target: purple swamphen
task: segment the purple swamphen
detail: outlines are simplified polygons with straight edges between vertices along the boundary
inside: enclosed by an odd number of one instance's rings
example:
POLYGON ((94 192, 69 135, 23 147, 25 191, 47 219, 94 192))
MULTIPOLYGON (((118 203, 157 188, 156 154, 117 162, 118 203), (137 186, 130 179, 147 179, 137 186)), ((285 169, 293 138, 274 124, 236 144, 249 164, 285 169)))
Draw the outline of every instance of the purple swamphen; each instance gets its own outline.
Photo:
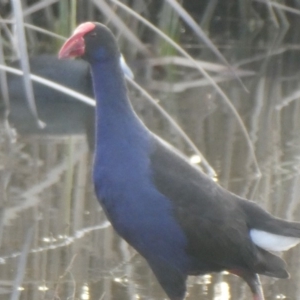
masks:
POLYGON ((59 58, 81 57, 90 64, 96 101, 96 141, 93 177, 96 194, 107 216, 117 233, 138 251, 147 261, 160 284, 171 300, 181 300, 185 298, 187 276, 226 270, 243 278, 249 286, 255 300, 260 300, 264 298, 258 274, 280 278, 288 278, 284 260, 267 251, 283 251, 295 246, 300 240, 300 223, 286 221, 274 217, 252 202, 231 193, 221 187, 203 173, 174 148, 148 130, 134 112, 127 95, 125 79, 119 64, 120 53, 113 35, 107 27, 98 23, 88 22, 80 25, 62 47, 59 54, 59 58))

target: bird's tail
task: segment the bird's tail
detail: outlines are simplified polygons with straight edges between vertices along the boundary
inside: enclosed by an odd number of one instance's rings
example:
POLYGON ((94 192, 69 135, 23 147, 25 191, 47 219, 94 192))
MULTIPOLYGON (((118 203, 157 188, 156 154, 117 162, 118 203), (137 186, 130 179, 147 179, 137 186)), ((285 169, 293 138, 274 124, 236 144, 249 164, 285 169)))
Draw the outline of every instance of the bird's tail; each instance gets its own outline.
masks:
POLYGON ((248 228, 250 229, 250 236, 253 242, 258 246, 268 251, 285 251, 296 245, 300 242, 300 223, 296 222, 291 222, 274 217, 262 209, 257 205, 250 201, 243 201, 243 206, 247 221, 248 228))
POLYGON ((279 257, 275 255, 270 253, 264 249, 258 248, 258 253, 257 257, 258 257, 257 263, 254 267, 255 274, 256 273, 258 273, 262 275, 279 278, 289 278, 289 274, 286 270, 286 265, 284 260, 279 257))

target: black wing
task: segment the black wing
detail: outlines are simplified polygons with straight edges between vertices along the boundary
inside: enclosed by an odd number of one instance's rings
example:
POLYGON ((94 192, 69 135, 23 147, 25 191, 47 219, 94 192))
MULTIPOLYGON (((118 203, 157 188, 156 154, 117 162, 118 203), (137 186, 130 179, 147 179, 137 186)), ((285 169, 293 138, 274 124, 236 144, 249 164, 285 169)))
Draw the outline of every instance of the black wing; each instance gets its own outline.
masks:
POLYGON ((158 190, 168 198, 172 202, 175 216, 187 236, 188 242, 187 252, 189 256, 195 257, 198 263, 194 270, 191 270, 191 274, 198 274, 208 272, 224 270, 242 269, 254 271, 258 273, 266 273, 270 260, 278 261, 275 266, 282 270, 283 265, 280 259, 255 246, 251 240, 249 234, 249 230, 243 204, 247 201, 242 199, 226 190, 221 187, 206 175, 202 173, 200 169, 190 164, 188 160, 167 144, 154 135, 153 144, 153 149, 151 157, 151 167, 153 174, 153 180, 158 190))

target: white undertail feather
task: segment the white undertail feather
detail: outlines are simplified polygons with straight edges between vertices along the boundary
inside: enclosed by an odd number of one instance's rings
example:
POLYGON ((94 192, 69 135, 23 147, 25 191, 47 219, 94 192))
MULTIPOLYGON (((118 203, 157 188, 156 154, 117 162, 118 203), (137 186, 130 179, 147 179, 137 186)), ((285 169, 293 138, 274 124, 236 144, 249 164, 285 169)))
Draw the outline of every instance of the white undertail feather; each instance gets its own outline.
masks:
POLYGON ((250 232, 250 236, 253 242, 258 246, 266 250, 271 251, 285 251, 295 246, 300 242, 300 238, 290 237, 275 234, 260 230, 255 229, 251 229, 250 232))

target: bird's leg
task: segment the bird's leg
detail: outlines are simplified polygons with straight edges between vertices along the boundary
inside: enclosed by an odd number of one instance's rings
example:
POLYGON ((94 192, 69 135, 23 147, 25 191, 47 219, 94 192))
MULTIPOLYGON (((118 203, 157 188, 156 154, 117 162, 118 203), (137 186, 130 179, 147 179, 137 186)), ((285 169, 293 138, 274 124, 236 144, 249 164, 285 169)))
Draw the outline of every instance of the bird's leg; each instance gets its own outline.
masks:
POLYGON ((253 295, 253 300, 265 300, 263 291, 259 276, 257 274, 250 272, 242 270, 230 270, 230 274, 231 273, 240 277, 245 280, 246 284, 247 283, 251 290, 253 295))
POLYGON ((186 282, 187 276, 178 269, 172 265, 168 264, 165 260, 161 260, 157 257, 155 262, 148 260, 149 265, 151 268, 160 284, 170 299, 171 300, 184 300, 186 292, 186 282))
POLYGON ((244 274, 246 275, 242 278, 246 281, 250 288, 253 294, 253 299, 256 300, 265 300, 264 295, 262 287, 259 276, 256 274, 244 274))

